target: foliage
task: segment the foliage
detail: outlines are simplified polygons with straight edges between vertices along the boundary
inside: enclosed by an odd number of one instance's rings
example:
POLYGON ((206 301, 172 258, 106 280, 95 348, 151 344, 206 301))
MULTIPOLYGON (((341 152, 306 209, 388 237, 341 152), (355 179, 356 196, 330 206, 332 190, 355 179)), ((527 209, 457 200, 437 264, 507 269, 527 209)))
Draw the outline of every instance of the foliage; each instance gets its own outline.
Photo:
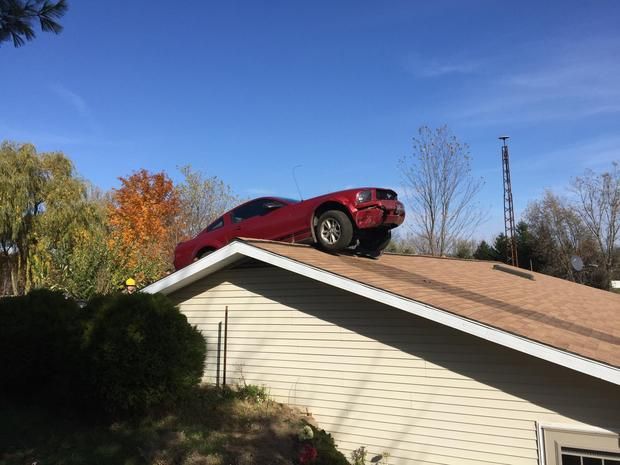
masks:
POLYGON ((310 463, 314 465, 349 465, 349 463, 344 455, 336 447, 333 437, 324 430, 311 425, 307 425, 312 429, 312 437, 308 439, 300 441, 299 454, 298 462, 301 464, 310 463))
POLYGON ((411 233, 404 234, 398 229, 393 232, 392 239, 388 245, 385 249, 386 252, 391 253, 404 254, 411 255, 416 253, 416 249, 414 243, 415 241, 411 233))
POLYGON ((176 400, 198 384, 202 376, 206 347, 204 338, 164 296, 143 294, 106 296, 94 299, 82 310, 75 301, 57 292, 38 290, 23 296, 0 299, 0 361, 3 368, 3 380, 0 387, 4 392, 28 395, 35 394, 52 403, 62 400, 78 403, 82 401, 97 410, 115 414, 130 414, 142 412, 148 408, 176 400))
POLYGON ((446 255, 453 252, 457 239, 468 239, 483 220, 485 215, 476 202, 476 198, 483 185, 482 179, 474 179, 471 174, 471 159, 468 146, 459 142, 446 125, 433 130, 423 125, 418 132, 418 137, 413 139, 413 153, 401 159, 399 164, 405 187, 405 193, 408 200, 408 213, 413 220, 417 248, 420 252, 435 255, 446 255))
POLYGON ((21 294, 36 286, 46 286, 63 290, 62 280, 58 280, 80 238, 87 234, 97 215, 96 211, 88 199, 86 184, 76 176, 71 161, 61 153, 37 153, 35 147, 29 144, 18 145, 5 142, 0 147, 0 178, 4 180, 0 185, 0 253, 5 257, 10 270, 13 294, 21 294))
MULTIPOLYGON (((493 246, 489 245, 486 241, 482 240, 478 245, 475 251, 474 250, 473 258, 480 260, 502 260, 497 251, 493 246)), ((500 235, 504 238, 503 234, 500 235)))
POLYGON ((105 204, 91 188, 84 197, 73 202, 74 214, 72 221, 65 221, 56 227, 43 223, 47 231, 54 231, 60 228, 63 232, 59 237, 52 241, 47 239, 48 246, 44 249, 49 257, 47 262, 42 262, 40 256, 37 263, 48 263, 47 268, 40 265, 36 268, 39 273, 38 285, 60 290, 76 298, 87 300, 97 294, 104 294, 112 291, 113 256, 106 244, 107 232, 105 204))
POLYGON ((186 317, 179 312, 167 298, 161 295, 135 294, 131 295, 115 295, 97 298, 90 302, 87 308, 89 320, 84 339, 84 347, 88 363, 87 381, 95 403, 110 413, 133 414, 143 412, 151 407, 176 400, 199 382, 202 376, 206 347, 204 339, 200 332, 188 324, 186 317))
POLYGON ((3 370, 0 389, 5 392, 26 396, 43 396, 52 403, 71 400, 77 386, 80 370, 79 352, 82 329, 82 312, 73 300, 65 298, 61 293, 44 290, 36 290, 25 296, 0 298, 0 364, 3 370))
POLYGON ((246 401, 221 397, 221 390, 206 386, 196 387, 184 400, 167 409, 152 411, 138 419, 106 421, 102 419, 75 415, 65 408, 34 406, 28 401, 21 402, 0 396, 0 462, 4 465, 20 465, 33 463, 74 465, 89 464, 105 465, 136 464, 178 465, 183 464, 254 464, 291 465, 297 453, 296 431, 302 427, 300 413, 283 405, 269 402, 249 405, 246 401))
POLYGON ((55 2, 50 0, 0 0, 0 43, 5 41, 12 40, 15 47, 19 47, 25 43, 25 40, 29 41, 35 38, 35 34, 32 22, 38 18, 41 29, 46 32, 60 33, 63 27, 56 21, 64 15, 68 8, 66 0, 59 0, 55 2))
POLYGON ((455 241, 452 256, 459 258, 466 259, 472 259, 475 251, 475 241, 471 240, 459 239, 455 241))
POLYGON ((352 451, 351 454, 352 465, 366 465, 366 460, 367 454, 366 447, 362 446, 352 451))
POLYGON ((180 170, 184 177, 183 182, 177 185, 176 189, 180 204, 179 216, 177 220, 176 232, 177 240, 185 240, 195 236, 220 215, 239 203, 239 198, 233 194, 231 188, 216 176, 206 177, 201 173, 192 169, 191 165, 181 166, 180 170))
POLYGON ((234 397, 243 400, 249 401, 255 403, 261 403, 265 402, 269 400, 269 395, 266 387, 252 384, 245 384, 241 386, 237 386, 234 390, 234 397))
POLYGON ((143 169, 126 178, 119 178, 122 185, 119 189, 113 189, 108 207, 108 222, 110 230, 108 246, 115 259, 115 274, 113 279, 120 284, 129 276, 134 277, 140 285, 148 284, 164 276, 171 267, 173 250, 175 245, 174 228, 180 205, 178 195, 169 177, 163 172, 152 174, 143 169))
POLYGON ((575 255, 580 256, 586 264, 596 262, 596 246, 590 233, 577 213, 568 201, 548 191, 541 200, 530 203, 525 213, 525 217, 529 227, 528 231, 532 236, 533 261, 536 265, 535 269, 539 270, 544 273, 578 282, 584 282, 585 275, 576 273, 571 264, 571 257, 575 255))

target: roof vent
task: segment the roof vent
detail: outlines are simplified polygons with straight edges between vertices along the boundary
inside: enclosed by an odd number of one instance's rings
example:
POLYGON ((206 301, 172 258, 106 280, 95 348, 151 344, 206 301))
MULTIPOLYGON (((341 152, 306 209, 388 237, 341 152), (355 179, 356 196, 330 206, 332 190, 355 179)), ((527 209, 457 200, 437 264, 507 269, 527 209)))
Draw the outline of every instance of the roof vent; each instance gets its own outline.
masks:
POLYGON ((518 276, 530 280, 534 280, 534 275, 521 270, 515 267, 495 264, 493 267, 493 269, 518 276))

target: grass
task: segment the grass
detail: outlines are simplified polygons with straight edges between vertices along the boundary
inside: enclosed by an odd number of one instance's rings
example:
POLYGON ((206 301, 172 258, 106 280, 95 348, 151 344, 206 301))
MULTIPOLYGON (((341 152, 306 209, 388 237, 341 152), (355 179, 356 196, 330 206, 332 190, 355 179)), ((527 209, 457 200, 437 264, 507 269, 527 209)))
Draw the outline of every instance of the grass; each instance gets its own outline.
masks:
POLYGON ((22 402, 0 400, 0 465, 29 465, 33 463, 67 465, 90 463, 105 465, 119 464, 132 465, 148 464, 165 465, 277 465, 291 464, 296 453, 296 436, 303 425, 303 415, 299 412, 267 399, 264 390, 255 386, 247 386, 235 391, 223 391, 213 388, 200 388, 178 406, 138 420, 110 422, 88 420, 65 411, 47 409, 22 402))

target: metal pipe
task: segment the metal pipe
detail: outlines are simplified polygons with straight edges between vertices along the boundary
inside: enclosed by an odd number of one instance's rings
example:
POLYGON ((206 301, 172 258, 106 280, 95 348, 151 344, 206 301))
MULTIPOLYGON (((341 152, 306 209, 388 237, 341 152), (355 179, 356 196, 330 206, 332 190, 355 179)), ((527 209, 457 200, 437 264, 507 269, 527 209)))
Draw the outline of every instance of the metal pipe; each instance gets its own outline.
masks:
POLYGON ((226 380, 227 358, 227 343, 228 321, 228 306, 226 306, 225 309, 224 335, 224 344, 223 367, 223 382, 222 384, 225 388, 226 384, 226 380))
POLYGON ((217 347, 216 378, 216 387, 220 387, 220 356, 221 348, 222 324, 221 320, 218 324, 218 338, 217 347))

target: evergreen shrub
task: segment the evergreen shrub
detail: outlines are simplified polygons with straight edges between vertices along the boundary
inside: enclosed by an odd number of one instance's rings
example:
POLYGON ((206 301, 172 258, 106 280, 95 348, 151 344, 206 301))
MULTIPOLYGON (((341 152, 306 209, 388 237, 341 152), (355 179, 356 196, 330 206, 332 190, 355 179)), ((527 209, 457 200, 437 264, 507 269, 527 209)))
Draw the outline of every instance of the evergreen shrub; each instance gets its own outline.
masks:
POLYGON ((54 403, 72 398, 79 383, 80 363, 81 365, 80 342, 83 325, 83 313, 74 300, 65 298, 62 293, 45 290, 36 290, 24 296, 0 298, 0 365, 2 372, 0 391, 14 395, 43 397, 54 403))
POLYGON ((88 304, 88 322, 84 336, 84 349, 88 364, 86 376, 92 402, 107 412, 113 414, 140 414, 155 406, 175 401, 199 383, 202 376, 206 349, 204 337, 197 329, 189 325, 186 318, 164 295, 134 294, 130 295, 116 295, 97 298, 88 304))

